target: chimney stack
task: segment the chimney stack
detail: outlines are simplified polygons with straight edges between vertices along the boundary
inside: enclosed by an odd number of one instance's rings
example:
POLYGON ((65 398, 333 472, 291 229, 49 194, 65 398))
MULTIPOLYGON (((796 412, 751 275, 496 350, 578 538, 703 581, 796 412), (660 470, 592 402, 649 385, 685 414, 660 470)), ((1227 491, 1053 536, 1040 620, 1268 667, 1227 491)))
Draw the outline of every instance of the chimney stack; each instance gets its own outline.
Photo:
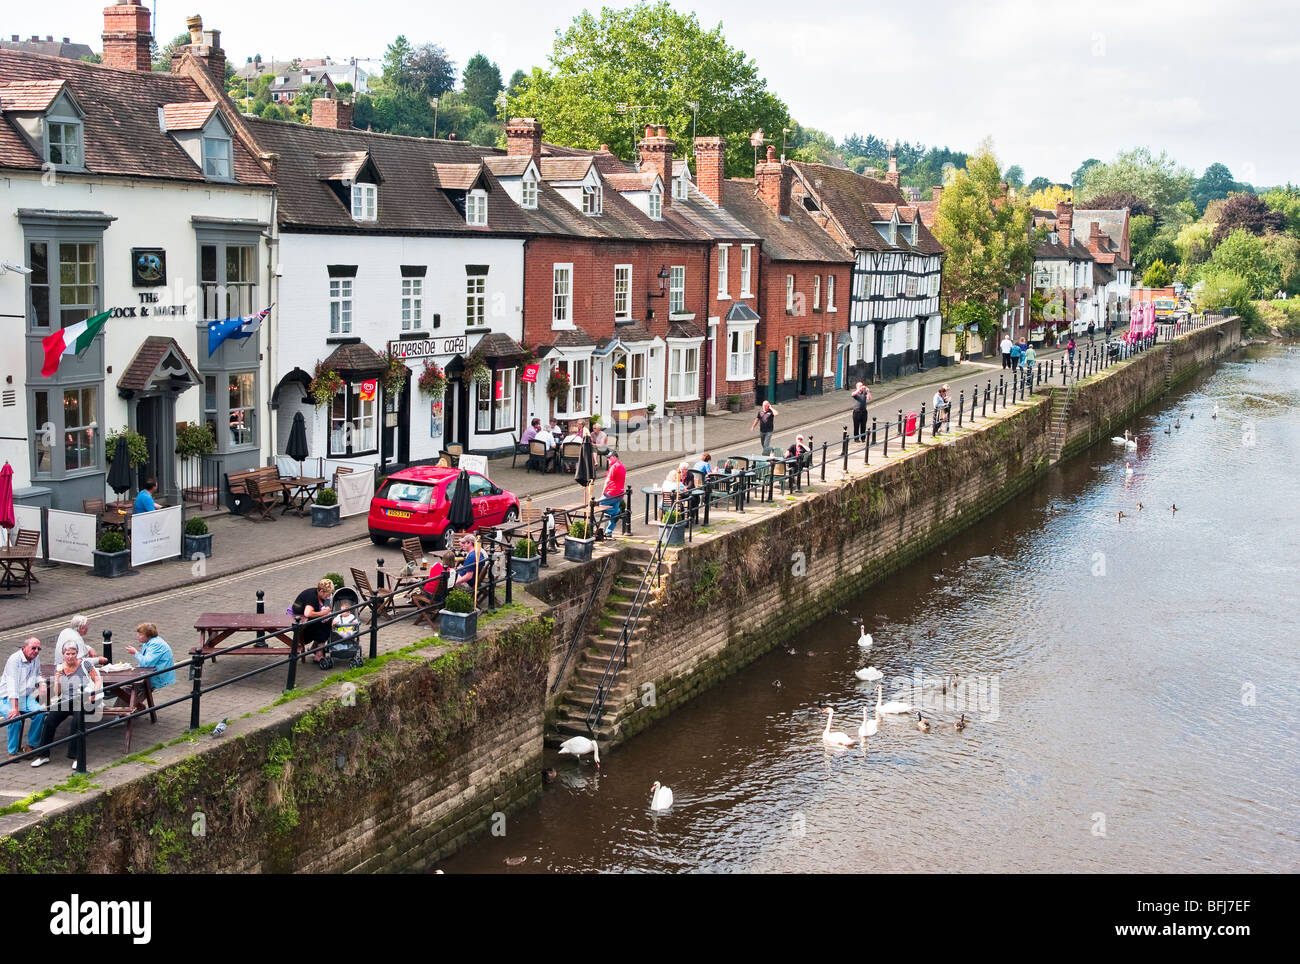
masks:
POLYGON ((311 126, 316 127, 343 130, 352 130, 353 105, 327 97, 313 99, 311 103, 311 126))
POLYGON ((900 183, 896 157, 892 152, 889 157, 887 174, 886 172, 885 181, 897 189, 900 183))
POLYGON ((755 170, 758 197, 781 218, 790 217, 792 171, 790 167, 776 158, 775 148, 768 144, 766 160, 756 165, 755 170))
POLYGON ((541 124, 535 118, 511 118, 506 126, 507 154, 513 156, 529 156, 540 165, 542 132, 541 124))
POLYGON ((935 202, 940 202, 943 190, 943 186, 934 186, 932 189, 932 200, 935 202))
POLYGON ((196 15, 187 18, 187 25, 190 35, 190 43, 173 51, 171 69, 173 73, 177 72, 185 53, 189 53, 203 64, 208 74, 224 89, 226 56, 220 45, 220 30, 203 30, 201 17, 196 15))
POLYGON ((1073 206, 1071 201, 1061 201, 1056 205, 1057 219, 1057 231, 1062 243, 1068 246, 1072 243, 1072 232, 1073 206))
POLYGON ((721 137, 699 137, 695 138, 696 182, 701 192, 717 205, 721 207, 725 160, 725 140, 721 137))
POLYGON ((645 138, 637 144, 640 157, 640 169, 642 173, 653 172, 658 174, 663 184, 662 205, 664 212, 670 207, 672 192, 672 180, 673 156, 676 146, 675 142, 669 138, 666 127, 647 125, 645 138))
POLYGON ((150 72, 152 66, 150 53, 151 47, 150 12, 138 0, 120 0, 117 4, 104 8, 103 54, 102 61, 104 66, 150 72))

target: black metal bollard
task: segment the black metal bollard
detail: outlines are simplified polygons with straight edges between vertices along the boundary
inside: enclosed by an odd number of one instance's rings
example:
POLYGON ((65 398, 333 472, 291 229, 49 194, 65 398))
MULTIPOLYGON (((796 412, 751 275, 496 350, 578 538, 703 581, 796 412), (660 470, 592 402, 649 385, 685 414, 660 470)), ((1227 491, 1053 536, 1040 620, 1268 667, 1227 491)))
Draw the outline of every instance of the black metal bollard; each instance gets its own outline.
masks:
POLYGON ((112 630, 104 630, 102 634, 103 639, 103 643, 101 655, 106 659, 108 663, 113 663, 112 642, 112 630))
POLYGON ((887 422, 884 427, 883 450, 883 456, 888 459, 889 428, 891 428, 887 422))
POLYGON ((76 767, 77 772, 81 774, 87 774, 85 726, 85 716, 84 707, 79 700, 76 716, 75 728, 76 736, 75 745, 76 749, 75 753, 76 767))
POLYGON ((296 672, 300 656, 306 651, 306 644, 301 637, 301 633, 296 631, 293 636, 293 641, 291 647, 291 658, 288 664, 287 676, 285 690, 290 691, 296 688, 296 672))
POLYGON ((632 533, 631 525, 633 498, 633 488, 628 484, 625 491, 625 504, 626 508, 623 514, 622 522, 623 534, 629 537, 632 533))
MULTIPOLYGON (((923 402, 920 409, 917 428, 918 436, 918 445, 923 444, 923 430, 926 423, 926 412, 925 403, 923 402)), ((936 408, 934 414, 934 423, 932 427, 932 438, 936 434, 940 416, 940 409, 936 408)))
POLYGON ((384 558, 377 558, 377 576, 375 588, 377 592, 383 592, 386 587, 386 577, 384 567, 384 558))
POLYGON ((903 421, 902 409, 899 409, 899 440, 900 452, 906 452, 907 433, 905 424, 903 421))
POLYGON ((508 548, 504 550, 506 554, 505 567, 505 605, 510 606, 513 601, 512 586, 513 588, 512 570, 510 563, 510 550, 508 548))
POLYGON ((872 421, 871 434, 868 442, 868 446, 878 444, 878 440, 877 436, 878 430, 877 423, 877 419, 873 416, 872 421))
POLYGON ((191 656, 190 675, 192 682, 191 696, 190 729, 195 730, 199 728, 202 679, 203 658, 201 654, 196 653, 191 656))
POLYGON ((841 456, 847 470, 847 464, 850 441, 847 425, 842 428, 842 438, 841 442, 842 448, 841 456))
POLYGON ((981 417, 987 418, 987 413, 991 384, 991 380, 983 393, 981 417))
POLYGON ((487 546, 488 580, 488 593, 489 611, 494 613, 497 609, 495 592, 496 588, 495 557, 496 545, 490 541, 487 546))
POLYGON ((904 433, 903 409, 899 407, 897 418, 897 427, 896 434, 900 437, 902 437, 904 433))
POLYGON ((255 612, 259 615, 265 615, 265 591, 260 589, 256 591, 256 599, 257 599, 255 612))
POLYGON ((377 658, 378 627, 379 619, 379 604, 378 600, 372 600, 371 615, 369 630, 369 659, 373 660, 377 658))
POLYGON ((964 390, 960 390, 959 393, 958 420, 958 426, 960 429, 963 425, 964 401, 964 390))
POLYGON ((821 468, 820 477, 822 482, 824 482, 826 478, 826 468, 828 444, 829 443, 824 441, 822 448, 821 468))

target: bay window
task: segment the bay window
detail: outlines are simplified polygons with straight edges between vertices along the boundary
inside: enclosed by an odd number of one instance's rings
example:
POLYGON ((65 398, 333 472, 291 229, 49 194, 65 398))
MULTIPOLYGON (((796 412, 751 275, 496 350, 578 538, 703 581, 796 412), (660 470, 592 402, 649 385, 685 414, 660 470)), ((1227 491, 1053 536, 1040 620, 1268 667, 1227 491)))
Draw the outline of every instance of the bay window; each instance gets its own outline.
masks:
POLYGON ((256 421, 257 412, 256 395, 256 373, 251 371, 204 375, 204 421, 217 443, 219 452, 226 452, 238 447, 249 447, 257 444, 256 421))
POLYGON ((555 368, 569 375, 570 387, 567 396, 556 400, 556 413, 570 418, 588 414, 588 395, 590 380, 590 360, 586 358, 579 359, 562 359, 556 362, 555 368))
POLYGON ((731 381, 739 381, 753 378, 754 346, 755 325, 740 327, 730 327, 728 333, 728 359, 727 378, 731 381))
POLYGON ((493 370, 491 381, 486 383, 476 382, 476 431, 481 432, 497 432, 513 430, 515 426, 514 406, 517 372, 514 367, 493 370))
POLYGON ((685 346, 669 345, 669 376, 667 401, 688 401, 698 398, 699 345, 685 346))
POLYGON ((97 404, 98 388, 93 386, 66 389, 62 392, 63 404, 63 428, 62 437, 65 454, 64 469, 69 472, 98 467, 97 440, 98 427, 97 404))
POLYGON ((343 388, 333 396, 330 407, 329 457, 345 457, 373 453, 377 451, 376 415, 378 390, 370 399, 363 399, 362 390, 363 381, 359 380, 354 382, 345 382, 343 388))
POLYGON ((219 320, 250 316, 255 309, 253 304, 258 276, 256 262, 257 244, 205 243, 200 246, 200 284, 203 302, 203 320, 219 320))
POLYGON ((615 407, 631 408, 644 406, 647 400, 645 381, 647 356, 645 352, 636 352, 620 351, 615 355, 614 378, 615 397, 614 402, 615 407))

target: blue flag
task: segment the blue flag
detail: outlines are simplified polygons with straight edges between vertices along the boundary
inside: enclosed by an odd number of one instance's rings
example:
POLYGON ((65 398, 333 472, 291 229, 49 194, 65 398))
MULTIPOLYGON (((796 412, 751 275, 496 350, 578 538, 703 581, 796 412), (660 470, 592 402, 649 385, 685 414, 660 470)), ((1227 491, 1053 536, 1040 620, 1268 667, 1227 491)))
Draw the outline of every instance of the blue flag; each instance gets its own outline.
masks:
POLYGON ((256 332, 269 314, 270 307, 248 318, 244 317, 208 322, 208 348, 210 358, 224 341, 229 338, 246 339, 256 332))

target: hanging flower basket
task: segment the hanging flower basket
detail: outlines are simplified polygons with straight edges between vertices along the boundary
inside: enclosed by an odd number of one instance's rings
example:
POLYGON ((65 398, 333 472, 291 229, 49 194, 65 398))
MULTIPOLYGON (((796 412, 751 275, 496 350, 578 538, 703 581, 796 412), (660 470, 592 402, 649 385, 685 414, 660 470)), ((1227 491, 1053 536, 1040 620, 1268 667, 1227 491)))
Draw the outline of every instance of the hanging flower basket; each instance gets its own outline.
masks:
POLYGON ((318 361, 315 367, 314 376, 308 387, 308 392, 317 408, 322 407, 329 404, 337 393, 343 390, 345 383, 342 377, 334 370, 325 368, 322 362, 318 361))
POLYGON ((416 385, 422 393, 432 398, 440 398, 445 395, 447 382, 445 374, 441 368, 434 362, 426 359, 416 385))
POLYGON ((563 399, 567 399, 571 384, 570 376, 562 369, 553 369, 548 378, 546 390, 548 398, 553 402, 557 402, 563 399))
POLYGON ((385 352, 382 356, 387 366, 380 377, 386 394, 391 397, 399 396, 406 385, 410 372, 404 359, 391 352, 385 352))
POLYGON ((475 360, 468 365, 466 369, 466 375, 482 387, 490 387, 492 383, 492 373, 485 363, 480 360, 475 360))

